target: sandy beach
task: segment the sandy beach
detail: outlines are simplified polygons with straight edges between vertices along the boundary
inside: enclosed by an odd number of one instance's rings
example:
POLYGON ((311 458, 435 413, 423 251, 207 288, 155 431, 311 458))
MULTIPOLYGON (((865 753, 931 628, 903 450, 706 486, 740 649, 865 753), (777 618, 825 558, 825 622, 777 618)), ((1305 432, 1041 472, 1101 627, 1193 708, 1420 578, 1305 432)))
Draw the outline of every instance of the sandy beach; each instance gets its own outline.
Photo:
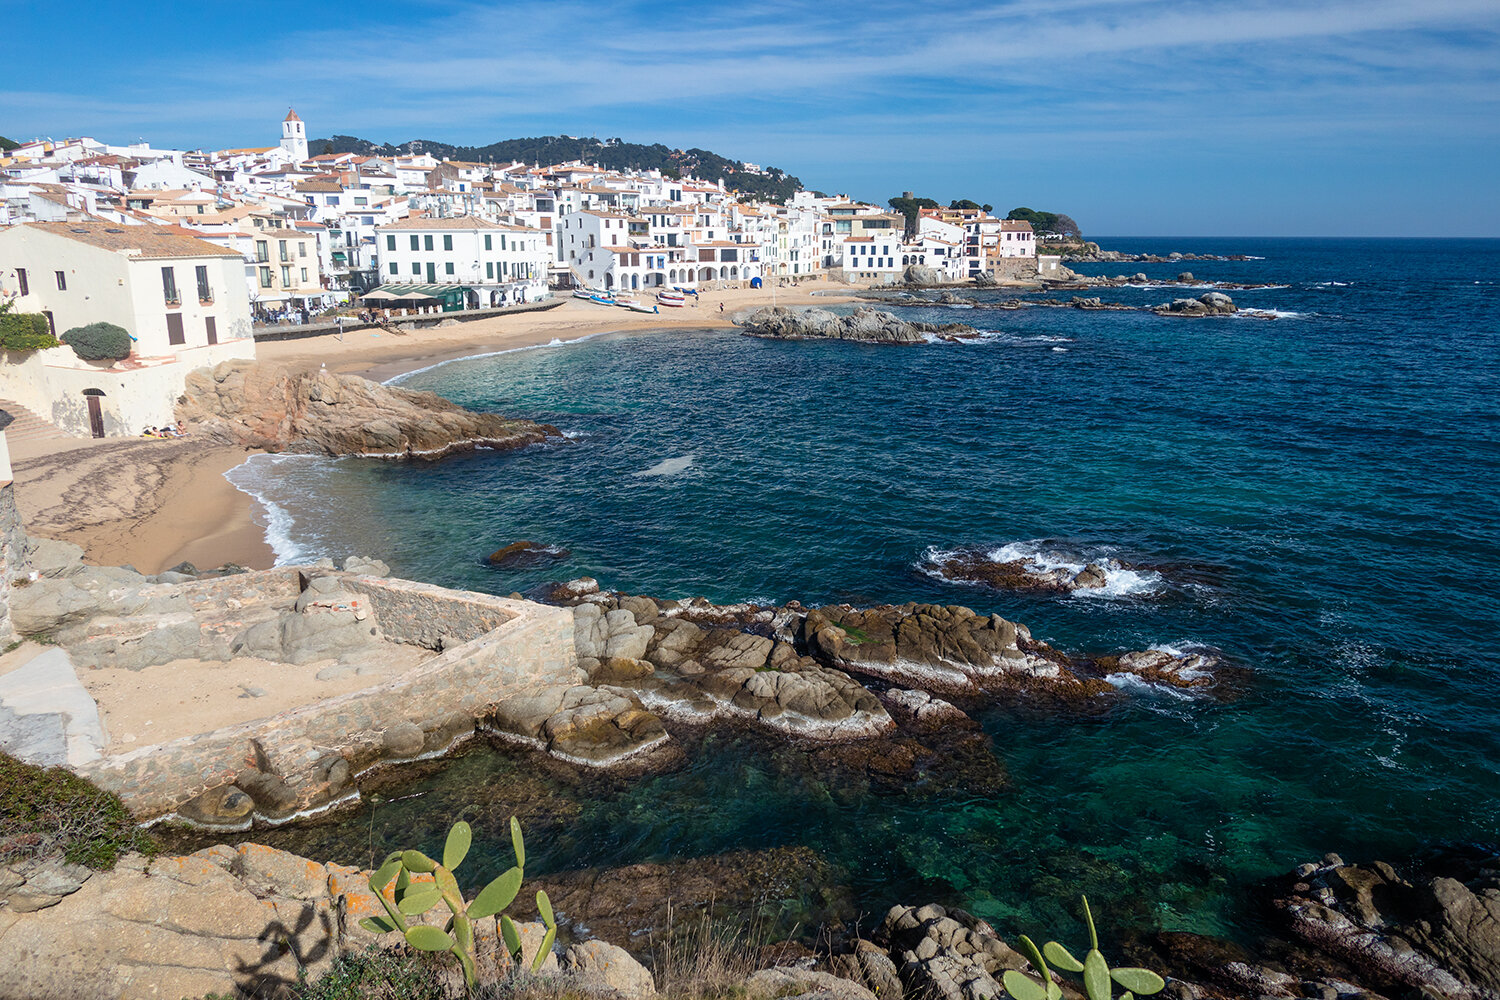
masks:
MULTIPOLYGON (((268 568, 275 562, 252 498, 230 484, 223 474, 246 460, 246 450, 198 442, 190 436, 181 440, 51 441, 14 461, 15 493, 28 533, 76 543, 85 549, 85 561, 98 565, 130 565, 145 573, 156 573, 185 561, 205 569, 231 562, 254 569, 268 568)), ((603 333, 731 326, 727 318, 740 309, 775 303, 783 305, 830 304, 848 300, 859 289, 822 281, 791 288, 703 291, 695 305, 648 315, 569 298, 553 309, 492 317, 401 335, 369 330, 258 345, 259 360, 291 371, 321 367, 381 381, 409 371, 461 357, 571 341, 603 333)))

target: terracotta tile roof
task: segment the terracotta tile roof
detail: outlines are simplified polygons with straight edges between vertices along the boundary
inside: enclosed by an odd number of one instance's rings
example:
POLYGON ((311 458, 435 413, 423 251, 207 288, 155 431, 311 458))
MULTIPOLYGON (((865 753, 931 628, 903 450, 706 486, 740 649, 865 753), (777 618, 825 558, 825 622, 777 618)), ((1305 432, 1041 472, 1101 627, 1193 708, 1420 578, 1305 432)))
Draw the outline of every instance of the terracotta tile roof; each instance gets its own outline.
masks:
POLYGON ((109 223, 89 222, 64 222, 60 223, 30 223, 20 228, 46 232, 112 252, 123 253, 133 258, 217 257, 236 257, 240 256, 175 226, 143 226, 137 225, 115 226, 109 223))

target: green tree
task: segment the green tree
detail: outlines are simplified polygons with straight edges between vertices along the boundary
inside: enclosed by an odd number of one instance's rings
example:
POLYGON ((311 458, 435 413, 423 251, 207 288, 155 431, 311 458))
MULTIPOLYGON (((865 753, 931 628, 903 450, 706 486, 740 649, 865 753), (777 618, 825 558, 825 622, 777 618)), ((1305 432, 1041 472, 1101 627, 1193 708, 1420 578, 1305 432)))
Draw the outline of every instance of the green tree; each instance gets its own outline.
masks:
POLYGON ((941 207, 934 199, 902 196, 889 198, 888 205, 905 217, 905 231, 907 238, 914 238, 918 231, 918 221, 921 209, 926 208, 933 209, 941 207))
POLYGON ((83 360, 100 361, 105 360, 114 361, 128 357, 132 349, 132 337, 123 327, 107 322, 97 322, 65 331, 60 340, 72 348, 77 356, 83 360))
POLYGON ((982 208, 980 204, 968 199, 960 200, 956 199, 951 202, 949 207, 953 209, 964 210, 978 210, 982 208))
POLYGON ((19 147, 20 143, 0 135, 0 152, 11 150, 19 147))

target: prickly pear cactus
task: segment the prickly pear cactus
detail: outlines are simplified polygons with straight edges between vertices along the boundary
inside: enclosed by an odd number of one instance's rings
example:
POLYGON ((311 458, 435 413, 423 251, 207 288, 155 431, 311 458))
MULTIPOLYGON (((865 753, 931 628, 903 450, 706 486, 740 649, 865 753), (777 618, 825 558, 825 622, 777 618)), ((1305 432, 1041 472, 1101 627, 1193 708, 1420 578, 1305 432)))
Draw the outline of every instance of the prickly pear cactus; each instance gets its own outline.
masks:
POLYGON ((1067 972, 1081 975, 1089 1000, 1114 1000, 1113 991, 1115 984, 1125 989, 1117 1000, 1134 1000, 1135 996, 1145 996, 1157 993, 1166 985, 1161 976, 1147 969, 1131 967, 1111 969, 1099 949, 1097 933, 1086 896, 1082 900, 1091 946, 1083 961, 1079 961, 1062 945, 1055 941, 1049 941, 1039 950, 1030 938, 1023 935, 1019 937, 1020 948, 1041 981, 1014 970, 1006 970, 1002 980, 1006 992, 1015 1000, 1061 1000, 1061 990, 1049 966, 1067 972))
MULTIPOLYGON (((502 913, 517 897, 524 877, 525 849, 520 823, 512 816, 509 827, 516 864, 489 883, 467 904, 463 899, 454 872, 465 859, 472 843, 472 828, 462 820, 451 827, 439 862, 416 850, 392 852, 370 878, 369 885, 386 912, 385 916, 361 919, 361 927, 376 933, 400 933, 411 947, 430 952, 451 952, 461 965, 467 988, 472 992, 476 985, 474 921, 500 914, 501 937, 514 963, 521 962, 521 940, 513 921, 502 913), (418 918, 440 902, 452 913, 444 929, 418 922, 408 924, 408 918, 418 918), (412 881, 411 874, 431 875, 431 881, 412 881), (394 884, 389 898, 385 891, 394 884)), ((546 892, 536 892, 537 907, 548 930, 532 963, 532 972, 539 971, 556 938, 557 924, 546 892)))

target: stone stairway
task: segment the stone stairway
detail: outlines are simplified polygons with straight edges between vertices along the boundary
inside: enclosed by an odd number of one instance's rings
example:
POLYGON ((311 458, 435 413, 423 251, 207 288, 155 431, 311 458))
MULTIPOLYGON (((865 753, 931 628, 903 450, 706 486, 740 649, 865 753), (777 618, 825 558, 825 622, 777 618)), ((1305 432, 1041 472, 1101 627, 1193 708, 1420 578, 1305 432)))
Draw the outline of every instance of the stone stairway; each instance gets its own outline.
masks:
POLYGON ((14 401, 0 398, 0 409, 10 414, 15 419, 4 431, 12 459, 17 460, 35 456, 50 450, 54 442, 81 442, 89 439, 70 435, 14 401))

